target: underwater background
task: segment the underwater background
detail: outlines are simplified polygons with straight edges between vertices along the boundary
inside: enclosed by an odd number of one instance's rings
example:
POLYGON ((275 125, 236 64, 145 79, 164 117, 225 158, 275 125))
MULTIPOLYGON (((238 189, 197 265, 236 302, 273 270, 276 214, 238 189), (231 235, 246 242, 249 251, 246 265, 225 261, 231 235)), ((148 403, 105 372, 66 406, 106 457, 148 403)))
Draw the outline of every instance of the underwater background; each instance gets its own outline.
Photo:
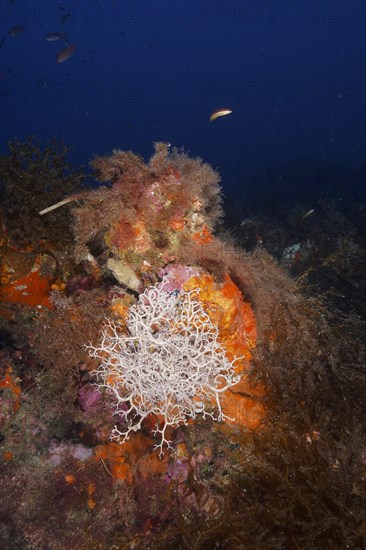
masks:
MULTIPOLYGON (((347 174, 360 168, 365 156, 365 46, 364 36, 365 3, 358 0, 328 2, 304 1, 267 3, 263 2, 135 1, 54 2, 25 0, 5 0, 1 6, 1 38, 6 37, 1 47, 1 150, 5 152, 8 140, 16 137, 21 140, 34 133, 43 141, 59 135, 72 147, 72 160, 87 165, 91 157, 117 148, 130 149, 146 157, 150 154, 153 141, 167 141, 205 159, 220 170, 225 193, 240 192, 243 202, 250 199, 260 183, 250 185, 252 176, 276 165, 284 170, 283 181, 273 184, 280 196, 310 194, 317 198, 331 194, 356 195, 354 182, 346 185, 347 174), (295 163, 300 163, 300 179, 308 168, 307 181, 295 186, 287 173, 295 163), (56 63, 56 55, 68 42, 76 47, 74 54, 62 63, 56 63), (223 107, 232 108, 232 115, 208 124, 211 111, 223 107), (65 37, 47 42, 45 35, 64 31, 65 37), (25 29, 11 37, 8 30, 18 26, 25 29), (337 181, 325 183, 327 169, 337 181), (346 174, 337 177, 341 165, 346 174)), ((263 194, 272 193, 271 185, 263 183, 263 194)))
POLYGON ((6 549, 62 550, 187 548, 191 549, 366 548, 366 348, 366 2, 362 0, 3 0, 0 6, 0 547, 6 549))

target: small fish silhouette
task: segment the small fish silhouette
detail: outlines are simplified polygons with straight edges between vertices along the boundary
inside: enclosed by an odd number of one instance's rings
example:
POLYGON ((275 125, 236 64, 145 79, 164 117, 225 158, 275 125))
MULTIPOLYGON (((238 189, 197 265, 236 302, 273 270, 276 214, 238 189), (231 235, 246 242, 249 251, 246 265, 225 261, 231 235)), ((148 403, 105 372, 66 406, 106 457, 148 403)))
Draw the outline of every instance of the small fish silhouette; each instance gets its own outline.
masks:
POLYGON ((65 61, 71 57, 75 52, 76 50, 76 46, 74 45, 67 45, 66 47, 59 51, 57 55, 56 54, 56 59, 57 63, 61 63, 65 61))
POLYGON ((10 28, 8 32, 8 34, 12 37, 14 37, 23 32, 26 29, 22 26, 15 26, 11 28, 10 28))

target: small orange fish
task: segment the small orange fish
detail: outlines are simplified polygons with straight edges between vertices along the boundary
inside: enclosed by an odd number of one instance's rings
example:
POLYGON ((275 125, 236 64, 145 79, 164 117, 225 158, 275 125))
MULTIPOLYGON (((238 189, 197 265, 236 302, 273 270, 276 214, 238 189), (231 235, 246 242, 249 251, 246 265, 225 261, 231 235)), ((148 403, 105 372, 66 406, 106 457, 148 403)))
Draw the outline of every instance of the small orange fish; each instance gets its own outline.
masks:
POLYGON ((68 45, 61 50, 60 50, 56 56, 56 59, 57 63, 61 63, 65 61, 69 58, 74 54, 76 50, 76 46, 74 45, 68 45))
POLYGON ((11 28, 10 28, 8 32, 8 34, 12 37, 16 36, 25 30, 26 29, 22 26, 15 26, 11 28))
POLYGON ((211 115, 209 119, 210 122, 215 120, 216 118, 227 115, 232 113, 232 110, 231 110, 227 108, 222 108, 215 110, 211 115))

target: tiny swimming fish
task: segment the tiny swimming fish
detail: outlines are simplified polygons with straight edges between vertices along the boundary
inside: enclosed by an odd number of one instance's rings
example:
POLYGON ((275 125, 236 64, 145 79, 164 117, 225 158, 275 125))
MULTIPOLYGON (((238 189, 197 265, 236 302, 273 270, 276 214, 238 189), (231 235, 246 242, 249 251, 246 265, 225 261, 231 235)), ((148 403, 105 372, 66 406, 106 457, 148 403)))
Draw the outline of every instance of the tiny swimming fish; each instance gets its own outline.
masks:
POLYGON ((76 46, 74 45, 68 45, 57 53, 56 58, 57 63, 61 63, 65 61, 69 58, 74 54, 76 50, 76 46))
POLYGON ((311 209, 302 216, 301 220, 304 220, 315 212, 315 209, 311 209))
POLYGON ((232 113, 232 110, 225 108, 221 108, 216 110, 211 114, 211 115, 209 119, 210 122, 215 120, 216 118, 227 115, 232 113))
POLYGON ((56 41, 65 36, 64 32, 56 32, 54 33, 50 33, 45 35, 45 40, 50 41, 56 41))
POLYGON ((26 29, 22 26, 15 26, 11 28, 10 28, 8 32, 8 34, 12 37, 16 36, 25 30, 26 29))
POLYGON ((61 22, 62 26, 70 16, 70 13, 67 13, 63 15, 60 22, 61 22))

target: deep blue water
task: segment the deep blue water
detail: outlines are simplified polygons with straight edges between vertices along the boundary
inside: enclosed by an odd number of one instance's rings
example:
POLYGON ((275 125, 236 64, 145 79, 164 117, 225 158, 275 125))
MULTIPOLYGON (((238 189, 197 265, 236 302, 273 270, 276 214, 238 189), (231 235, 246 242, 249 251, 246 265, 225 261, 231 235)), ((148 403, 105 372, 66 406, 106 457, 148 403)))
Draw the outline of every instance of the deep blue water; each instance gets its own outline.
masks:
MULTIPOLYGON (((5 154, 8 140, 34 134, 43 142, 56 135, 73 146, 72 161, 87 164, 93 155, 109 153, 113 148, 130 149, 148 158, 152 152, 152 142, 164 140, 210 162, 222 175, 224 192, 245 191, 248 177, 276 165, 283 166, 297 162, 327 169, 337 175, 341 164, 350 174, 366 163, 366 50, 365 41, 366 4, 363 0, 329 1, 296 0, 220 1, 182 0, 3 0, 0 5, 1 39, 5 37, 0 50, 0 102, 1 122, 0 153, 5 154), (56 54, 68 44, 77 46, 74 55, 62 63, 56 63, 56 54), (209 123, 210 112, 221 107, 232 109, 233 113, 209 123), (64 31, 68 37, 53 42, 45 41, 45 34, 64 31), (17 25, 25 28, 20 32, 8 33, 17 25)), ((301 167, 299 194, 308 183, 316 193, 327 183, 307 180, 301 167)), ((271 191, 271 183, 263 180, 260 192, 271 191)), ((284 186, 291 185, 284 172, 284 186)), ((356 195, 360 193, 359 181, 356 195)))

